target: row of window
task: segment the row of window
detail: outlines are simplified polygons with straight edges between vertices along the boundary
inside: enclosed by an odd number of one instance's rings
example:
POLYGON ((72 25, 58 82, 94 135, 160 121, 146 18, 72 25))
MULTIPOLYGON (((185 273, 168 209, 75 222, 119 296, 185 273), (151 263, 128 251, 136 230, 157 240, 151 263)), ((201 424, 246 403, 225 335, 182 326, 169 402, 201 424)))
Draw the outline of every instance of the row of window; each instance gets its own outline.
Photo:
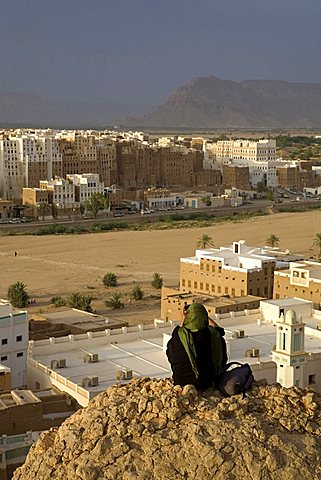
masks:
MULTIPOLYGON (((2 338, 1 340, 1 344, 3 345, 7 345, 8 343, 8 338, 2 338)), ((16 342, 21 342, 23 340, 23 336, 22 335, 18 335, 17 337, 16 335, 16 342)))
MULTIPOLYGON (((4 355, 0 357, 0 361, 3 362, 8 360, 8 356, 6 355, 4 355)), ((24 353, 22 352, 18 352, 16 355, 17 358, 20 358, 24 356, 24 353)))

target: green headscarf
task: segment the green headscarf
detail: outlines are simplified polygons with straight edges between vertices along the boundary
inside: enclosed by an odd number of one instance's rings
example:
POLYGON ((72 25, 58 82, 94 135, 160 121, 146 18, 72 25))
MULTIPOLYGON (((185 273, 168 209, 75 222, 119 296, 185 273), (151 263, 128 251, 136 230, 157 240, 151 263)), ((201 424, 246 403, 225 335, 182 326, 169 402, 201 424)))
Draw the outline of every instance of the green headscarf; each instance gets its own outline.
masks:
POLYGON ((223 350, 220 335, 216 328, 209 326, 208 314, 206 309, 202 304, 196 303, 192 303, 187 310, 183 325, 179 327, 178 334, 189 358, 192 368, 197 380, 199 376, 199 373, 197 367, 196 358, 197 356, 194 341, 191 332, 196 332, 204 329, 209 328, 211 335, 212 359, 215 369, 218 373, 222 367, 223 357, 223 350))

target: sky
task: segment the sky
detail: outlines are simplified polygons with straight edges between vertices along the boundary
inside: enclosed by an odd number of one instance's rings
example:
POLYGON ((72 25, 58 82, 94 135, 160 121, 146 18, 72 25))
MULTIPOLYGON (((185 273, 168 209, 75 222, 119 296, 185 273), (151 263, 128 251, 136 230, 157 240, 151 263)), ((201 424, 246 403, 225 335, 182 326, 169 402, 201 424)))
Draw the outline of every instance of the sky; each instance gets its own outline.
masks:
POLYGON ((162 102, 180 86, 195 77, 213 75, 221 78, 239 81, 246 79, 277 79, 300 82, 321 82, 321 0, 315 0, 9 0, 2 0, 0 12, 0 92, 13 92, 37 94, 52 99, 98 101, 102 100, 145 105, 156 105, 162 102))

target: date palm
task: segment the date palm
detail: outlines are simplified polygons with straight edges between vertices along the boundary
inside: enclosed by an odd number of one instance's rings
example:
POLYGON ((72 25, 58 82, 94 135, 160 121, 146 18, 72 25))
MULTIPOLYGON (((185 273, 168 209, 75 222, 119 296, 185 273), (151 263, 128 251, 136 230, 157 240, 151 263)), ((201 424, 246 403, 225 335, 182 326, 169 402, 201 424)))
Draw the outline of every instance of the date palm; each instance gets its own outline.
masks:
POLYGON ((265 244, 266 242, 266 246, 274 247, 278 247, 279 245, 280 239, 277 235, 273 234, 272 234, 266 239, 265 244))
POLYGON ((214 246, 214 242, 211 236, 207 234, 203 234, 196 244, 196 247, 200 248, 205 249, 209 247, 213 247, 214 246))
POLYGON ((319 249, 319 251, 318 258, 320 262, 321 260, 321 232, 317 233, 316 233, 313 244, 313 247, 315 247, 319 249))

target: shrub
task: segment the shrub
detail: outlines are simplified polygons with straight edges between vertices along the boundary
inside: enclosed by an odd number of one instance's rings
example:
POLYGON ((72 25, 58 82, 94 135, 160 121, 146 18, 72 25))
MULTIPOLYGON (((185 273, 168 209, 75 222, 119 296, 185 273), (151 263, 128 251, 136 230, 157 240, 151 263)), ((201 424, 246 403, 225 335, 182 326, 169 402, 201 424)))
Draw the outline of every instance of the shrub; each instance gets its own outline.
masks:
POLYGON ((26 289, 26 285, 22 282, 19 281, 9 286, 7 295, 10 302, 13 306, 17 308, 21 308, 24 307, 28 305, 29 295, 26 289))
POLYGON ((154 273, 153 278, 151 284, 153 288, 157 289, 161 289, 163 285, 163 279, 159 273, 154 273))
POLYGON ((52 296, 51 302, 55 307, 59 307, 64 306, 66 305, 66 301, 60 296, 54 296, 53 298, 52 296))
POLYGON ((118 285, 118 281, 117 277, 114 273, 110 272, 109 272, 104 275, 103 280, 102 280, 105 287, 115 287, 118 285))
POLYGON ((93 299, 93 297, 89 295, 85 295, 78 292, 74 293, 72 293, 70 297, 68 299, 68 305, 69 307, 89 312, 93 311, 92 310, 91 303, 93 299))
POLYGON ((132 294, 131 295, 134 300, 138 301, 143 299, 144 295, 144 293, 140 285, 138 284, 134 286, 132 290, 132 294))
POLYGON ((106 306, 111 308, 116 309, 124 308, 124 304, 121 300, 121 295, 119 292, 115 292, 110 298, 105 301, 105 304, 106 306))

